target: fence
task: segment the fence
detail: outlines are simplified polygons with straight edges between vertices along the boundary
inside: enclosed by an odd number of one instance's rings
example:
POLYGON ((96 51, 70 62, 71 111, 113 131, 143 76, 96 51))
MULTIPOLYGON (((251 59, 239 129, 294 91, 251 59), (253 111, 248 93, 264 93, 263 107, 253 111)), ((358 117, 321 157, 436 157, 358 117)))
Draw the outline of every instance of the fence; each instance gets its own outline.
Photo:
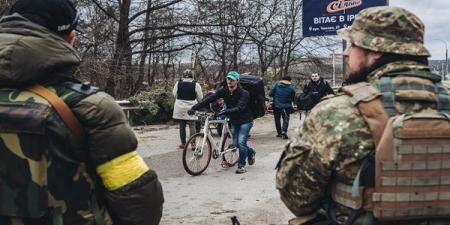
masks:
POLYGON ((138 110, 140 109, 139 107, 134 105, 134 104, 127 100, 117 100, 116 103, 121 107, 125 114, 127 119, 131 126, 132 124, 132 120, 130 120, 130 112, 134 110, 138 110))

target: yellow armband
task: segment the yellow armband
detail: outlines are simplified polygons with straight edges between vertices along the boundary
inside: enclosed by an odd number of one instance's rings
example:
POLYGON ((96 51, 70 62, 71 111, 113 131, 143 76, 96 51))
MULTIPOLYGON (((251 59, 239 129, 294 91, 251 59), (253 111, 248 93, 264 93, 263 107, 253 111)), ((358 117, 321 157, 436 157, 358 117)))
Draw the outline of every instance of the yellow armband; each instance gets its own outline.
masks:
POLYGON ((97 166, 96 170, 102 181, 107 190, 114 190, 122 187, 136 180, 146 172, 150 169, 144 161, 142 157, 135 151, 128 153, 124 154, 98 166, 97 166))

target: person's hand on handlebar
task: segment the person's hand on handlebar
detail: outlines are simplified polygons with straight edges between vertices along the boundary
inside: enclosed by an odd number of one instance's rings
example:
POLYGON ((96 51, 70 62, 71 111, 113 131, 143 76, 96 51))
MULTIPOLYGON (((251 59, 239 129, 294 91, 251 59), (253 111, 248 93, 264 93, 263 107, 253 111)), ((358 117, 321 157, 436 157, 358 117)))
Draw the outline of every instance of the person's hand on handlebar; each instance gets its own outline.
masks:
POLYGON ((227 114, 227 110, 224 110, 220 111, 217 115, 217 117, 226 116, 227 114))

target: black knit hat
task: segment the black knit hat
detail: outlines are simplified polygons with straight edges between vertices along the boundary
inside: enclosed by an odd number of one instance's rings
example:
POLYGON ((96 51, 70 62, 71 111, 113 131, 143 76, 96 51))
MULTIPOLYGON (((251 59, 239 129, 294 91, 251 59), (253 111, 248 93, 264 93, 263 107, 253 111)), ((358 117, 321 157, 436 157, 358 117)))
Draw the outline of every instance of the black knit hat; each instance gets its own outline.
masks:
POLYGON ((75 29, 77 25, 78 21, 78 14, 74 4, 71 0, 17 0, 13 5, 10 10, 10 14, 18 13, 25 17, 33 22, 45 27, 54 32, 58 34, 66 34, 75 29))

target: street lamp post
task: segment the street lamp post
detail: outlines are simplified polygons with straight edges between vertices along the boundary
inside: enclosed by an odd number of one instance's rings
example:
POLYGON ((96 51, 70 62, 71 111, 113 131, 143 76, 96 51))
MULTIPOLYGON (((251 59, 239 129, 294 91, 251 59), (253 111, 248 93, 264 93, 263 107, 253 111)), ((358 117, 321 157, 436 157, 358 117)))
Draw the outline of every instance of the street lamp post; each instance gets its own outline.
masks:
POLYGON ((444 70, 445 72, 443 76, 443 80, 445 80, 447 75, 448 75, 448 51, 447 44, 445 41, 445 70, 444 70))
POLYGON ((335 61, 335 51, 333 48, 332 53, 332 61, 333 71, 332 76, 333 74, 332 81, 332 86, 335 87, 336 85, 336 76, 335 61))
POLYGON ((345 60, 344 53, 347 48, 347 43, 343 38, 342 43, 342 57, 343 55, 342 60, 342 80, 344 81, 346 78, 346 65, 345 60))
POLYGON ((445 80, 448 73, 448 51, 447 42, 440 39, 435 39, 442 42, 445 44, 445 68, 441 71, 443 71, 442 80, 445 80))

